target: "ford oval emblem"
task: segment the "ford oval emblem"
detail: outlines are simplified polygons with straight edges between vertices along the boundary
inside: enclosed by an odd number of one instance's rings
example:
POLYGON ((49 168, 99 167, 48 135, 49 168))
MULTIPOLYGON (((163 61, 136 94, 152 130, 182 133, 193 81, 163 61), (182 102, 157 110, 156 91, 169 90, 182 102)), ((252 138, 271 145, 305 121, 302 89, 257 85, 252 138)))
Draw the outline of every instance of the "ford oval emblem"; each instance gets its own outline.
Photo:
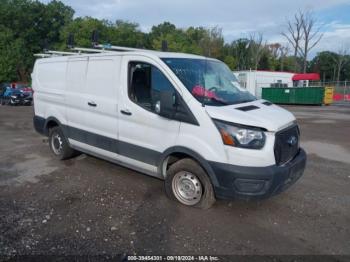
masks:
POLYGON ((297 137, 293 136, 291 136, 287 141, 288 145, 291 146, 295 146, 296 145, 298 141, 297 137))

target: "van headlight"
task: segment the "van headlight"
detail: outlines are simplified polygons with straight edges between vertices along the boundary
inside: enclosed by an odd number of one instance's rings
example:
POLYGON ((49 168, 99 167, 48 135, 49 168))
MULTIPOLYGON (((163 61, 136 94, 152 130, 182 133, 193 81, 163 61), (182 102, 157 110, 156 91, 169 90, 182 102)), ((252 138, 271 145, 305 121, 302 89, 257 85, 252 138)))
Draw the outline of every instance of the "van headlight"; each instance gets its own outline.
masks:
POLYGON ((213 119, 213 120, 219 131, 221 135, 224 144, 226 145, 243 148, 256 149, 260 149, 264 146, 266 138, 265 134, 263 129, 259 128, 249 127, 237 125, 219 120, 213 119))

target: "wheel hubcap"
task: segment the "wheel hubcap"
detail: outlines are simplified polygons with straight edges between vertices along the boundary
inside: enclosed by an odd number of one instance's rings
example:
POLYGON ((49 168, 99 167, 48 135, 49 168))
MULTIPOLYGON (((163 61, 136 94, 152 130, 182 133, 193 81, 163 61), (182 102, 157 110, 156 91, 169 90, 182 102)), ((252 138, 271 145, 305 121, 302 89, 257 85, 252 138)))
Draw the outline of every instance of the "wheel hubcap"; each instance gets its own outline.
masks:
POLYGON ((172 183, 172 187, 175 197, 182 203, 186 205, 194 205, 198 203, 201 199, 202 193, 202 186, 199 179, 193 174, 189 172, 183 171, 181 171, 174 176, 172 183))
POLYGON ((62 139, 59 134, 54 134, 51 141, 52 148, 54 152, 56 155, 60 155, 60 154, 62 150, 62 146, 63 144, 62 139))

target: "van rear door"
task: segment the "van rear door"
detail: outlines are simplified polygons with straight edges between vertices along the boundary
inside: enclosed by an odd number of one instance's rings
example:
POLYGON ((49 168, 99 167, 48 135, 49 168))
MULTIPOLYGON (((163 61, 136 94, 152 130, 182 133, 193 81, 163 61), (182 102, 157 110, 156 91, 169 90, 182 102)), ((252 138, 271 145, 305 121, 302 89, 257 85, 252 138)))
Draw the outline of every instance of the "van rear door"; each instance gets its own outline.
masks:
POLYGON ((86 130, 85 116, 85 112, 87 107, 86 88, 86 74, 88 61, 88 57, 73 57, 68 59, 66 81, 66 115, 68 127, 68 137, 78 141, 85 140, 85 136, 78 130, 86 130))

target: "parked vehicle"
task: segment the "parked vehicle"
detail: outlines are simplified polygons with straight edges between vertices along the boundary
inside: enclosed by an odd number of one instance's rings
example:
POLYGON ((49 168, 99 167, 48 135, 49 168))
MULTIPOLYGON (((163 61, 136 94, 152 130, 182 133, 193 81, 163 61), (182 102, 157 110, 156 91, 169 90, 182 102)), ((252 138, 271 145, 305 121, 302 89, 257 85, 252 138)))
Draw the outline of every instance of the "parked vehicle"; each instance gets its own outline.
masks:
POLYGON ((10 100, 10 97, 12 93, 12 88, 8 85, 4 84, 2 90, 0 97, 1 105, 8 105, 10 100))
POLYGON ((140 50, 76 55, 38 59, 35 64, 32 76, 35 105, 34 127, 40 133, 49 137, 49 145, 54 155, 59 159, 66 159, 73 156, 76 150, 105 159, 165 180, 165 190, 169 197, 189 206, 208 208, 213 204, 216 198, 241 199, 262 199, 280 193, 296 182, 303 173, 306 162, 306 155, 303 149, 298 146, 300 133, 295 117, 289 112, 264 100, 258 100, 248 92, 243 90, 232 73, 224 63, 214 59, 186 54, 140 50))
POLYGON ((27 93, 22 90, 15 89, 15 90, 11 95, 9 98, 9 100, 8 104, 13 106, 22 105, 28 106, 32 105, 33 98, 32 97, 31 93, 27 93))
POLYGON ((4 91, 1 97, 1 104, 4 105, 14 105, 12 106, 21 105, 31 105, 33 100, 33 90, 30 88, 13 88, 9 86, 7 86, 4 91))

